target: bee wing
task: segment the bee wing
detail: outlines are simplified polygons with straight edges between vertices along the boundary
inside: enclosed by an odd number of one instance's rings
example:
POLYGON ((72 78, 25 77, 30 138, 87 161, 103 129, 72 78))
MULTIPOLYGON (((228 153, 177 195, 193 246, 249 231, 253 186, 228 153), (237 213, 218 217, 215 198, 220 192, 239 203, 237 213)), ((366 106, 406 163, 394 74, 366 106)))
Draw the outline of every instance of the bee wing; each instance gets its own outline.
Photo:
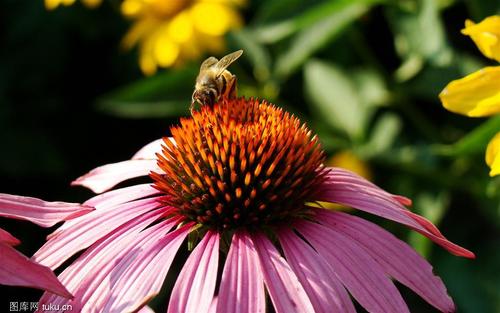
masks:
POLYGON ((216 58, 212 56, 204 60, 200 67, 200 71, 206 70, 207 69, 216 64, 219 60, 216 58))
POLYGON ((239 50, 225 56, 218 61, 214 66, 214 68, 216 72, 216 77, 219 77, 226 69, 230 65, 235 61, 243 54, 243 50, 239 50))

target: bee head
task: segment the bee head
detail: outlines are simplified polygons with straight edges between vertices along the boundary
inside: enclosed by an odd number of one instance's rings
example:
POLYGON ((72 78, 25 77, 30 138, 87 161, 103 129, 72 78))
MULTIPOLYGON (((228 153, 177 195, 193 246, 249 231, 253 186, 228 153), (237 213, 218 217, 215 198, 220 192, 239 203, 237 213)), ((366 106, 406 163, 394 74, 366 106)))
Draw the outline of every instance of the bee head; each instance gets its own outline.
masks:
POLYGON ((192 99, 193 102, 197 101, 198 102, 203 105, 207 105, 211 106, 214 105, 217 100, 216 93, 214 89, 210 88, 203 88, 201 89, 197 89, 193 92, 192 99))

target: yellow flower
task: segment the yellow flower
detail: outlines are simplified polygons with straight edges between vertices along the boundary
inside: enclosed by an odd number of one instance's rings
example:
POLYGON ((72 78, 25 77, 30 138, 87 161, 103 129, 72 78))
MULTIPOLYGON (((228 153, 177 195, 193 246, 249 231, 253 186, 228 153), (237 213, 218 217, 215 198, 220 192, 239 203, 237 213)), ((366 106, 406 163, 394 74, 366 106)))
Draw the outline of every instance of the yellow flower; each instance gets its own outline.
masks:
POLYGON ((481 22, 477 24, 470 20, 466 20, 465 25, 466 26, 462 31, 463 34, 470 36, 482 53, 487 57, 495 60, 500 62, 500 16, 492 16, 485 19, 481 22))
MULTIPOLYGON (((51 10, 55 9, 56 8, 61 5, 66 6, 72 5, 75 1, 76 0, 44 0, 44 2, 46 9, 51 10)), ((102 1, 103 0, 81 0, 84 5, 90 8, 94 8, 100 5, 102 1)))
POLYGON ((121 11, 123 15, 135 22, 123 39, 122 44, 127 50, 138 44, 139 48, 139 64, 142 71, 147 75, 151 75, 155 73, 158 67, 169 67, 187 60, 200 57, 203 52, 219 53, 224 51, 224 36, 229 30, 242 26, 242 20, 237 11, 237 7, 243 4, 243 0, 179 0, 175 1, 153 0, 126 0, 122 2, 121 11))
POLYGON ((486 163, 490 166, 491 170, 490 172, 490 176, 494 176, 500 174, 500 133, 499 131, 490 142, 488 145, 486 152, 486 163))
POLYGON ((461 79, 455 80, 449 83, 441 93, 440 97, 444 107, 450 111, 472 117, 481 117, 491 115, 496 113, 500 113, 500 65, 493 67, 486 67, 467 76, 461 79))
MULTIPOLYGON (((450 82, 440 94, 439 97, 444 107, 450 111, 472 117, 482 117, 500 113, 500 66, 486 67, 463 78, 450 82)), ((469 35, 484 55, 495 60, 500 61, 500 16, 491 16, 476 24, 470 20, 466 20, 465 27, 462 31, 463 34, 469 35)), ((492 176, 500 174, 500 131, 491 141, 488 146, 486 154, 486 163, 491 167, 490 176, 492 176)))

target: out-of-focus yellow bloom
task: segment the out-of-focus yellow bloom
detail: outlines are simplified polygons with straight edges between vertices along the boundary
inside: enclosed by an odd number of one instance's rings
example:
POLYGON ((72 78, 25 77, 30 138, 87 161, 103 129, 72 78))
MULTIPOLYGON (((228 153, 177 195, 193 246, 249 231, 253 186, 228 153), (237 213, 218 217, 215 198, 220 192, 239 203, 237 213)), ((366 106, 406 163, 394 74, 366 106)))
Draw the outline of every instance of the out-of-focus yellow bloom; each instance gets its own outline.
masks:
POLYGON ((490 172, 490 176, 494 176, 500 174, 500 132, 495 135, 495 136, 490 142, 488 145, 486 152, 486 163, 490 166, 491 170, 490 172))
POLYGON ((203 52, 219 53, 224 51, 224 34, 233 29, 242 25, 242 20, 236 9, 243 4, 243 0, 178 0, 174 1, 156 0, 126 0, 122 2, 121 11, 123 15, 135 22, 123 39, 122 44, 127 50, 138 44, 139 48, 139 64, 142 71, 147 75, 151 75, 155 73, 158 67, 169 67, 189 59, 199 58, 203 52))
MULTIPOLYGON (((495 66, 491 67, 486 67, 463 78, 450 82, 440 94, 439 97, 444 107, 450 111, 472 117, 482 117, 500 113, 500 66, 495 66)), ((466 26, 462 31, 463 34, 470 36, 484 55, 492 59, 500 61, 500 16, 491 16, 476 24, 468 19, 465 24, 466 26)), ((500 174, 500 131, 488 145, 486 156, 486 163, 491 167, 490 176, 492 176, 500 174)))
MULTIPOLYGON (((76 0, 44 0, 45 5, 46 9, 51 10, 52 10, 56 8, 61 5, 66 6, 72 5, 76 0)), ((94 8, 100 5, 102 1, 103 0, 81 0, 82 3, 86 6, 90 8, 94 8)))
POLYGON ((482 53, 487 57, 495 60, 500 62, 500 16, 492 16, 488 17, 478 24, 476 24, 470 20, 466 20, 465 25, 466 26, 462 31, 463 34, 470 36, 482 53))

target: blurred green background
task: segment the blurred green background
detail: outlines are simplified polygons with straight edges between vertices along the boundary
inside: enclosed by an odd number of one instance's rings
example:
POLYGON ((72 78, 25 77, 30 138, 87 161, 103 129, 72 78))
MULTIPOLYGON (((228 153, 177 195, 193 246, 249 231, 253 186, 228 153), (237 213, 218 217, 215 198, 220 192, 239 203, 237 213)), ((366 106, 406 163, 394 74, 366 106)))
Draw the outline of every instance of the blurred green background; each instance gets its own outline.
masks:
MULTIPOLYGON (((245 53, 230 69, 238 78, 240 95, 264 98, 296 114, 318 134, 329 156, 348 155, 346 164, 360 164, 375 183, 391 192, 406 195, 414 200, 414 210, 436 223, 449 239, 474 251, 478 258, 472 261, 454 257, 421 236, 389 222, 375 220, 409 242, 434 265, 435 270, 443 279, 460 312, 500 312, 500 177, 489 178, 483 155, 487 142, 500 128, 500 118, 473 119, 453 114, 442 108, 437 96, 446 84, 488 64, 469 38, 459 34, 467 17, 477 22, 485 17, 500 13, 499 0, 406 0, 398 1, 364 0, 305 1, 293 0, 267 1, 250 1, 240 10, 245 22, 243 27, 226 34, 227 51, 216 57, 237 49, 244 49, 245 53)), ((88 9, 79 3, 47 12, 41 0, 3 0, 0 15, 0 192, 34 196, 48 200, 83 201, 92 195, 86 189, 69 187, 70 181, 98 165, 127 159, 141 146, 168 133, 168 127, 188 112, 192 90, 201 58, 145 78, 137 63, 137 49, 129 52, 120 49, 120 42, 130 23, 119 14, 119 1, 106 1, 97 9, 88 9)), ((18 249, 30 257, 51 230, 41 229, 30 224, 2 219, 2 226, 23 241, 18 249)), ((5 312, 10 301, 37 301, 40 292, 23 288, 2 288, 0 310, 5 312)), ((398 285, 413 312, 434 312, 433 308, 404 287, 398 285)), ((159 311, 164 310, 167 299, 156 299, 152 305, 159 311)))

